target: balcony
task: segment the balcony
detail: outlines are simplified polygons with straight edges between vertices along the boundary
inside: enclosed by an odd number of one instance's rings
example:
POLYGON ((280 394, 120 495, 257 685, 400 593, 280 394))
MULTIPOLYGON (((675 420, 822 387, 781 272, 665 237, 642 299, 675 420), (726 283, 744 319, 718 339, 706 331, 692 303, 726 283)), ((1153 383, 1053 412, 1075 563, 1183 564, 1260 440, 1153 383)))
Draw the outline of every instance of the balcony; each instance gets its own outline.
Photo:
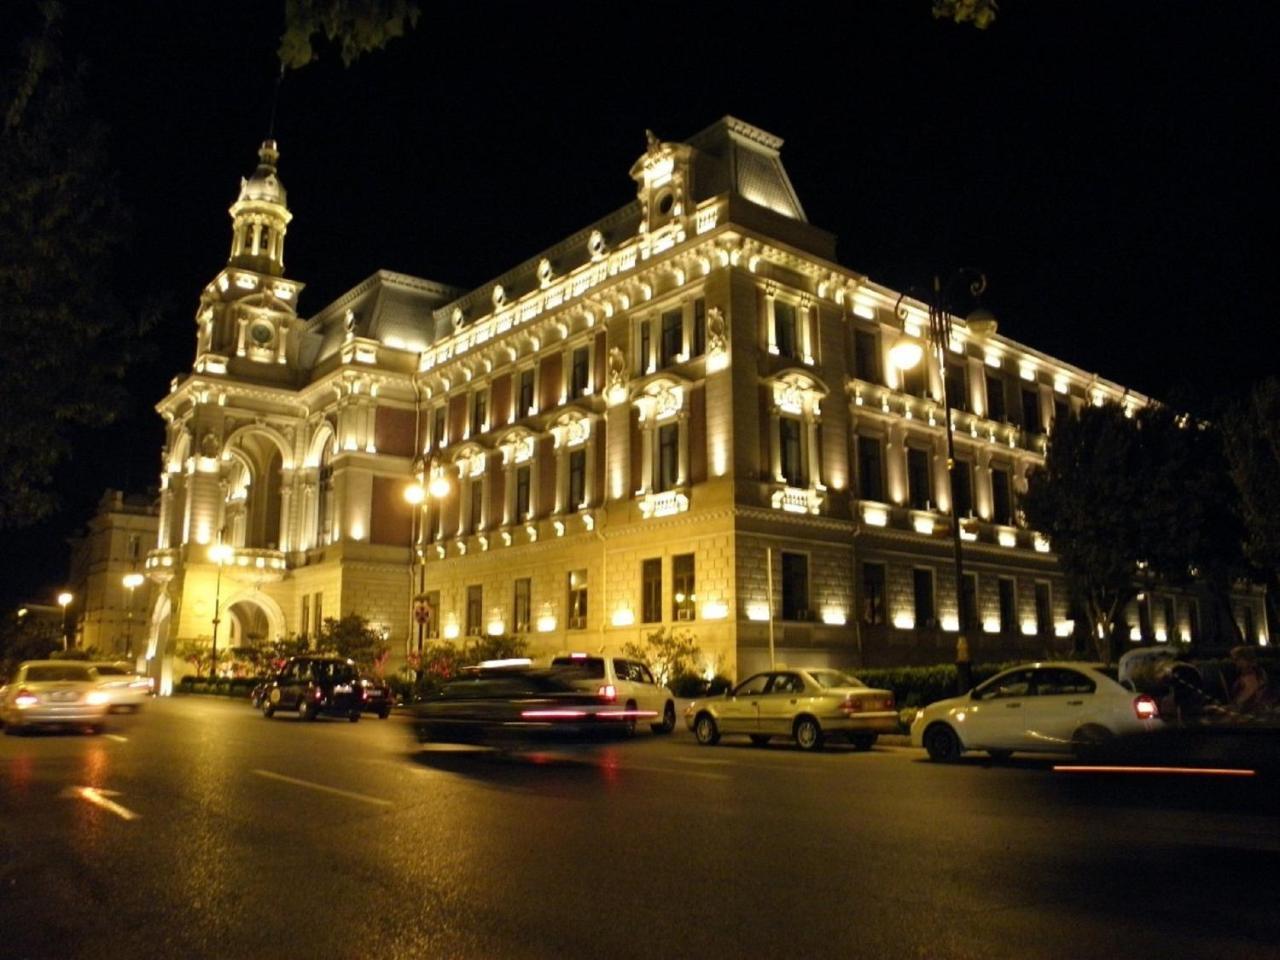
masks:
POLYGON ((818 491, 810 488, 800 488, 788 486, 782 486, 773 491, 771 497, 772 508, 787 512, 816 515, 820 513, 824 498, 818 491))
POLYGON ((660 517, 673 515, 687 511, 689 507, 689 500, 687 494, 679 488, 671 490, 646 494, 639 499, 639 508, 644 519, 660 517))

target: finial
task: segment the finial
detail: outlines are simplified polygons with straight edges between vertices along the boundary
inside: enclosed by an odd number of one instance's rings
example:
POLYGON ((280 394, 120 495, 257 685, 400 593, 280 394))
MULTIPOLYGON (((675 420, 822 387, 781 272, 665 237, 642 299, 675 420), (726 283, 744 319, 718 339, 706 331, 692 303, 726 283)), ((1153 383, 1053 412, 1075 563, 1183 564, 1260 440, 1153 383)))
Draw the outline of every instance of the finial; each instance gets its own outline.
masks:
POLYGON ((656 152, 661 148, 661 143, 652 130, 646 129, 645 134, 646 134, 647 148, 648 152, 656 152))

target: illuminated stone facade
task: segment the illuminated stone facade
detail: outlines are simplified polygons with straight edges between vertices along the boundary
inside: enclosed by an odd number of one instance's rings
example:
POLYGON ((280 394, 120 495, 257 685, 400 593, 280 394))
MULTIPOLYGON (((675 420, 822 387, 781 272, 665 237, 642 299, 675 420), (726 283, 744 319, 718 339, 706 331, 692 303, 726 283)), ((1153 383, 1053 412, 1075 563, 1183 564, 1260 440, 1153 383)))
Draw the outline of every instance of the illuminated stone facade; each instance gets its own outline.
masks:
MULTIPOLYGON (((231 259, 200 297, 195 364, 157 407, 167 424, 158 543, 147 569, 163 585, 151 616, 151 653, 161 660, 181 640, 209 640, 215 606, 226 613, 220 644, 250 635, 312 634, 322 617, 358 611, 383 629, 397 651, 413 651, 414 540, 424 561, 430 635, 519 633, 539 652, 620 647, 662 625, 688 627, 709 659, 705 667, 737 674, 766 662, 771 624, 779 660, 847 664, 950 660, 958 627, 950 555, 953 495, 947 479, 939 370, 904 377, 889 365, 889 349, 901 336, 920 336, 926 308, 891 291, 835 263, 835 237, 809 224, 779 157, 780 139, 727 117, 682 144, 653 139, 631 169, 637 195, 625 206, 474 291, 379 271, 307 320, 295 313, 301 284, 284 278, 284 238, 290 215, 270 142, 234 206, 231 259), (449 493, 411 507, 403 491, 440 475, 449 479, 449 493), (208 550, 219 538, 235 548, 220 576, 208 550)), ((1144 401, 1121 387, 959 320, 949 362, 959 457, 969 478, 961 505, 968 570, 976 574, 978 656, 989 659, 1069 648, 1072 616, 1051 553, 1017 521, 1016 496, 1043 451, 1045 426, 1069 407, 1110 399, 1136 406, 1144 401)), ((1170 637, 1190 631, 1188 600, 1152 597, 1150 631, 1170 637)))

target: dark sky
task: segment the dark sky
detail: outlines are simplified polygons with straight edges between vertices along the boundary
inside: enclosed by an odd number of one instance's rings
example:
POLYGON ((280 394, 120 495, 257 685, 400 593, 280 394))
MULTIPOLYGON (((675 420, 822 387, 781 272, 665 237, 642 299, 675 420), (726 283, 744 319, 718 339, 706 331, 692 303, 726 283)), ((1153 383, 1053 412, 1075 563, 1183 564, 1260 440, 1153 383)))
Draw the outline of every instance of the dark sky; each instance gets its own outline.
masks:
MULTIPOLYGON (((1274 372, 1276 289, 1273 268, 1276 161, 1269 150, 1280 94, 1271 4, 1003 2, 1000 19, 987 32, 930 19, 929 0, 848 1, 835 9, 803 4, 430 4, 425 14, 412 35, 344 70, 333 52, 283 81, 276 130, 293 219, 286 248, 287 274, 307 284, 300 306, 307 316, 380 267, 466 287, 496 275, 634 197, 627 169, 644 148, 644 129, 681 140, 728 112, 786 138, 782 156, 811 221, 838 234, 841 263, 898 289, 923 282, 934 272, 968 264, 986 270, 991 284, 985 301, 1010 336, 1151 395, 1211 402, 1274 372)), ((52 594, 65 570, 65 541, 107 485, 140 490, 157 480, 161 430, 151 406, 192 359, 196 298, 228 256, 229 207, 267 129, 284 1, 69 4, 65 52, 88 63, 92 108, 110 124, 122 191, 136 218, 136 239, 118 277, 123 297, 160 297, 167 307, 155 337, 157 357, 130 382, 137 404, 113 430, 86 437, 61 479, 65 510, 51 522, 10 535, 5 595, 36 599, 52 594)))

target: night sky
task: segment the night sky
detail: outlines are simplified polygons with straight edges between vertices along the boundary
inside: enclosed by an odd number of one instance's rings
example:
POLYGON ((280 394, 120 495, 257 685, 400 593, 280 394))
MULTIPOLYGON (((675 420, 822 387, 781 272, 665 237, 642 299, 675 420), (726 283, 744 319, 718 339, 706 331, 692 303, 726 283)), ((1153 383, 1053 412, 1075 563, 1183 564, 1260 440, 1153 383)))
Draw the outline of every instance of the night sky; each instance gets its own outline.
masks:
MULTIPOLYGON (((684 139, 728 113, 785 138, 782 157, 811 222, 839 235, 840 263, 900 290, 962 264, 984 269, 1000 332, 1152 396, 1210 407, 1274 371, 1276 290, 1267 250, 1274 246, 1276 159, 1269 149, 1280 95, 1274 46, 1278 16, 1265 3, 1003 3, 1000 19, 986 32, 931 19, 928 0, 849 1, 837 15, 804 5, 624 4, 439 5, 420 0, 425 13, 412 35, 344 70, 334 51, 283 81, 275 130, 293 219, 286 245, 286 274, 307 284, 299 308, 308 316, 380 267, 466 287, 485 281, 634 198, 628 168, 644 149, 646 127, 665 139, 684 139)), ((66 567, 65 537, 86 520, 105 486, 142 490, 157 482, 162 432, 152 405, 192 360, 196 299, 229 254, 229 208, 267 130, 284 1, 249 3, 68 3, 64 51, 87 64, 92 109, 110 125, 121 189, 136 218, 132 254, 118 269, 121 297, 164 303, 153 359, 130 380, 135 403, 115 428, 86 436, 59 484, 66 508, 53 521, 9 535, 4 599, 50 600, 66 567)), ((0 26, 8 59, 19 24, 0 26)))

